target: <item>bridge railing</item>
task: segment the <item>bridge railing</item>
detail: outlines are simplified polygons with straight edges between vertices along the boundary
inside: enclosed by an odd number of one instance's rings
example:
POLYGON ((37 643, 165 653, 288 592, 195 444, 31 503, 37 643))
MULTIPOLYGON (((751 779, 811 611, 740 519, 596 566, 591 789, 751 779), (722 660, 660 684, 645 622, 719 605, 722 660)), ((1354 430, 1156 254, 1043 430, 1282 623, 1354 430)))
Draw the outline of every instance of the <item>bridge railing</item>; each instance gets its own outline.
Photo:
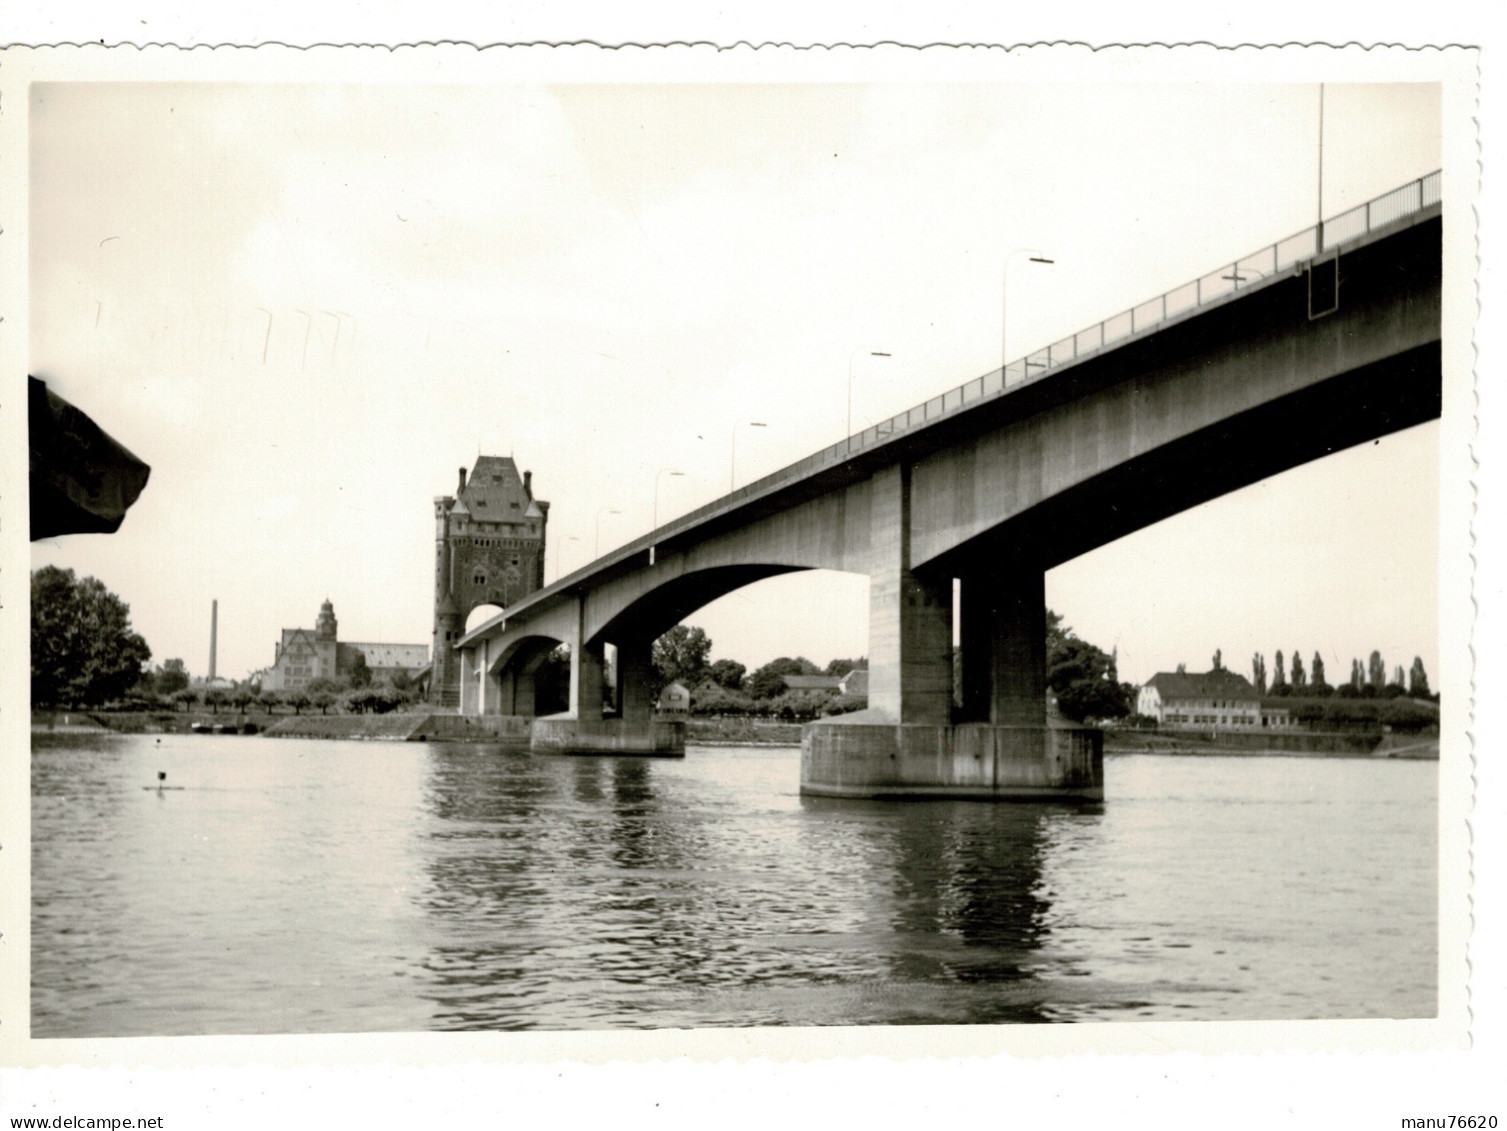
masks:
MULTIPOLYGON (((841 462, 852 455, 984 401, 1004 395, 1017 386, 1039 379, 1057 368, 1151 331, 1172 319, 1227 298, 1333 248, 1338 247, 1441 202, 1441 171, 1436 170, 1312 227, 1296 233, 1109 318, 893 416, 685 514, 607 555, 614 559, 646 549, 665 537, 727 507, 841 462)), ((569 583, 576 575, 592 572, 595 562, 555 584, 569 583)))

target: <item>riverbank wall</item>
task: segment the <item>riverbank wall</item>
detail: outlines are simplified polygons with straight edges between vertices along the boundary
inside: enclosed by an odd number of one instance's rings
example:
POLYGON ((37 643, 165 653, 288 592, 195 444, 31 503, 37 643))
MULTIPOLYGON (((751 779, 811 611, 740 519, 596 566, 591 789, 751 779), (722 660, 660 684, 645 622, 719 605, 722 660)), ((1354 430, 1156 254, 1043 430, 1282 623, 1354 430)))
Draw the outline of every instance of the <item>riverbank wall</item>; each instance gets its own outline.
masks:
POLYGON ((1105 732, 1105 754, 1148 753, 1186 755, 1397 758, 1426 760, 1438 758, 1439 740, 1438 735, 1358 732, 1324 732, 1290 731, 1285 733, 1220 731, 1157 731, 1111 730, 1105 732))
POLYGON ((739 716, 719 718, 690 718, 686 720, 686 743, 696 745, 779 746, 800 747, 802 739, 802 724, 773 721, 739 716))

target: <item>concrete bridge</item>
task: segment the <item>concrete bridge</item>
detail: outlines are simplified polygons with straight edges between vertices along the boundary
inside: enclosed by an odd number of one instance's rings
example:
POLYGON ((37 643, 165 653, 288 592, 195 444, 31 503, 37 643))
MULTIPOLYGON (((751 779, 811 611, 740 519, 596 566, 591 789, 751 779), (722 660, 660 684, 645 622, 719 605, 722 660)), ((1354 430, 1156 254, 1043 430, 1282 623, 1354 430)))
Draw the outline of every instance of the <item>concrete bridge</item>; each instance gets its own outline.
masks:
POLYGON ((1058 564, 1189 508, 1329 453, 1438 417, 1441 409, 1441 220, 1437 172, 933 399, 680 518, 534 593, 460 639, 464 713, 534 716, 533 672, 552 649, 566 643, 572 652, 569 711, 532 722, 533 748, 566 752, 683 753, 680 726, 653 719, 650 647, 658 636, 708 602, 763 578, 796 570, 831 568, 869 578, 869 709, 807 725, 803 739, 802 791, 840 796, 1102 796, 1102 734, 1049 719, 1045 677, 1044 572, 1058 564), (616 646, 616 711, 608 718, 601 693, 606 645, 616 646), (955 696, 952 651, 954 582, 960 587, 961 684, 955 696))

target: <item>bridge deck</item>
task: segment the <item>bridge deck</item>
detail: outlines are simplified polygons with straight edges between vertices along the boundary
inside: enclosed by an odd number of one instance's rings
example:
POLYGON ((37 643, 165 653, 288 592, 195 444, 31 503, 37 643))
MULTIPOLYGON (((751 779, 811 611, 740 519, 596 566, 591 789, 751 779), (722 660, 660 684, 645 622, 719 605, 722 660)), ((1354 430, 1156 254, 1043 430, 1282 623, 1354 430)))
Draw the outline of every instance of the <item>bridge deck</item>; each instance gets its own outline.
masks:
POLYGON ((1234 302, 1303 272, 1315 261, 1353 250, 1440 214, 1441 173, 1436 171, 1323 222, 1233 261, 1047 347, 957 387, 680 516, 537 591, 465 635, 456 646, 464 646, 512 616, 543 609, 601 580, 632 568, 659 547, 729 515, 815 480, 863 478, 875 466, 893 459, 896 445, 914 442, 943 422, 1000 401, 1091 359, 1098 358, 1220 306, 1234 302))

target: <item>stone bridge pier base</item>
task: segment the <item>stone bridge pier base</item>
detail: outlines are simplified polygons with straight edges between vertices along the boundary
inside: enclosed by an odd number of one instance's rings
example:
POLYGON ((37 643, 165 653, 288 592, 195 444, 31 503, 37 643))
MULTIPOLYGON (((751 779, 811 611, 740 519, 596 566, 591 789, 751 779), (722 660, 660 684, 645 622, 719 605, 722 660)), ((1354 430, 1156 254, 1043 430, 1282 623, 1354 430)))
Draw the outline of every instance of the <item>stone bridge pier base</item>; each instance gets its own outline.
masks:
POLYGON ((533 753, 670 757, 684 757, 684 722, 655 719, 652 692, 652 641, 624 641, 617 644, 614 696, 618 709, 610 714, 604 710, 604 643, 578 644, 579 638, 571 649, 570 710, 565 714, 535 719, 530 744, 533 753))
POLYGON ((812 723, 803 728, 801 791, 808 795, 863 798, 1103 799, 1102 732, 1048 717, 1046 692, 1044 570, 1014 554, 994 555, 960 566, 960 694, 954 699, 952 570, 937 576, 914 573, 905 559, 909 530, 909 483, 905 468, 896 468, 886 492, 876 476, 873 538, 879 565, 871 571, 869 709, 812 723))

